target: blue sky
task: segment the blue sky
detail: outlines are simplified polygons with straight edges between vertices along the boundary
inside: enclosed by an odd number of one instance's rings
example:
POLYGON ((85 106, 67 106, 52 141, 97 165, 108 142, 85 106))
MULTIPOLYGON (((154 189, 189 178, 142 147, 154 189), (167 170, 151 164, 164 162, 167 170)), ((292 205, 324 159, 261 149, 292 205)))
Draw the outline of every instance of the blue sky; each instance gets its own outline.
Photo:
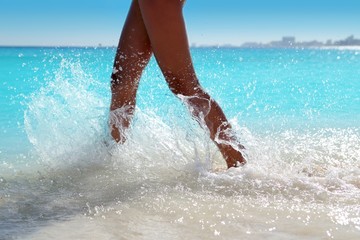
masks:
MULTIPOLYGON (((360 0, 303 0, 299 1, 285 0, 187 0, 184 13, 191 43, 202 44, 228 44, 239 45, 245 42, 252 41, 266 42, 279 39, 283 36, 295 36, 299 40, 319 40, 324 41, 328 39, 339 40, 352 34, 360 39, 360 0)), ((116 46, 131 0, 0 0, 0 45, 49 45, 56 46, 71 45, 90 45, 95 46, 100 43, 104 45, 116 46)))

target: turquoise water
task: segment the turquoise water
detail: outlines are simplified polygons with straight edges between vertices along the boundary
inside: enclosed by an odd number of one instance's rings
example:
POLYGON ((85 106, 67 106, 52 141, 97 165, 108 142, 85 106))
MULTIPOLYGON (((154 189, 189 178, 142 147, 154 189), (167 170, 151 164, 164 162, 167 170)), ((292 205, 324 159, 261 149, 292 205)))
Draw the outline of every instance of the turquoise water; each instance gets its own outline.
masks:
POLYGON ((126 239, 144 239, 156 237, 162 222, 170 229, 163 237, 167 239, 177 239, 179 231, 194 239, 242 236, 243 239, 284 238, 330 238, 340 236, 356 239, 360 234, 360 55, 360 49, 260 49, 198 48, 192 49, 194 64, 201 84, 219 103, 235 128, 239 138, 246 147, 249 163, 245 168, 226 171, 224 161, 204 132, 188 115, 185 107, 169 90, 153 58, 143 75, 138 93, 137 109, 129 141, 124 146, 108 146, 107 118, 110 97, 109 82, 115 48, 17 48, 0 48, 0 239, 44 239, 48 236, 70 239, 61 229, 70 229, 80 239, 87 239, 89 232, 98 239, 112 239, 120 236, 126 239))
MULTIPOLYGON (((198 75, 203 85, 221 105, 230 118, 235 117, 244 125, 252 130, 259 129, 266 130, 294 128, 359 127, 360 107, 359 101, 360 50, 347 51, 331 50, 227 49, 206 49, 193 49, 193 56, 198 75)), ((98 94, 103 104, 109 101, 108 84, 114 52, 113 48, 106 49, 80 48, 1 48, 1 76, 1 126, 2 152, 12 152, 11 147, 20 140, 26 147, 28 142, 24 129, 24 111, 28 108, 32 98, 41 89, 54 82, 64 80, 73 85, 80 83, 92 94, 98 94)), ((176 105, 177 99, 171 95, 154 61, 152 61, 142 80, 138 96, 138 107, 143 108, 153 108, 159 114, 176 105)), ((105 112, 107 106, 101 106, 105 112)), ((16 145, 16 150, 22 150, 16 145)))

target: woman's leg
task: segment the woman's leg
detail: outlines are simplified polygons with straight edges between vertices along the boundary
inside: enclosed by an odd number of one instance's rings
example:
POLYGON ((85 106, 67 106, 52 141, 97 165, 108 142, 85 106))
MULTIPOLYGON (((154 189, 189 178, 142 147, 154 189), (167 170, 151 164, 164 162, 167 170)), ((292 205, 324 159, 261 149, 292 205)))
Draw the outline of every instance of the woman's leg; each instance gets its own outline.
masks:
POLYGON ((113 72, 111 76, 111 86, 112 96, 110 110, 110 124, 112 137, 118 142, 125 142, 125 137, 124 132, 129 126, 134 112, 136 99, 136 93, 141 75, 150 58, 152 53, 149 38, 146 31, 139 7, 138 1, 134 0, 131 5, 128 15, 121 34, 115 58, 113 72))
POLYGON ((232 129, 220 107, 201 87, 194 70, 190 53, 185 25, 182 13, 183 1, 173 0, 138 0, 143 19, 151 44, 156 59, 167 81, 172 92, 180 97, 184 96, 194 117, 200 121, 204 121, 209 130, 211 139, 216 143, 225 159, 229 168, 237 165, 237 161, 243 164, 247 162, 237 148, 241 148, 241 144, 234 144, 235 139, 228 132, 232 129))

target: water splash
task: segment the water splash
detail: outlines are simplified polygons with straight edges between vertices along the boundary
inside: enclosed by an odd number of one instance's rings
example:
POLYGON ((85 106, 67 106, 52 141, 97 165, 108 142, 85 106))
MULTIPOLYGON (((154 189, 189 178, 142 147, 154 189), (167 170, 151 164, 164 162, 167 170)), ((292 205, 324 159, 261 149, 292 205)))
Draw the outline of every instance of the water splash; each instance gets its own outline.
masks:
POLYGON ((64 59, 55 75, 53 80, 36 92, 31 95, 28 107, 24 114, 25 129, 29 139, 40 156, 42 161, 56 163, 66 161, 69 163, 76 161, 80 158, 86 159, 88 155, 94 153, 89 146, 99 144, 103 136, 104 124, 106 117, 107 101, 94 90, 102 85, 83 70, 79 62, 74 63, 64 59))

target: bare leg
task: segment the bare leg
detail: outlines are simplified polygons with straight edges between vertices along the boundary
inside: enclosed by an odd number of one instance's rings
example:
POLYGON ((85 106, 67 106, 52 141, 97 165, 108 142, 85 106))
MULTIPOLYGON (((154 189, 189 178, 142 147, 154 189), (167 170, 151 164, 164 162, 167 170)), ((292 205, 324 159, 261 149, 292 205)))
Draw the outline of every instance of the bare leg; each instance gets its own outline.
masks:
POLYGON ((183 1, 169 0, 138 0, 142 16, 151 44, 156 59, 167 81, 172 92, 177 95, 186 96, 194 117, 198 118, 202 116, 209 131, 211 139, 215 141, 226 161, 229 168, 237 165, 237 161, 245 165, 246 161, 234 145, 228 144, 234 139, 226 133, 231 127, 220 107, 201 87, 195 73, 189 49, 186 30, 182 12, 183 1))
POLYGON ((110 117, 111 136, 118 142, 125 142, 124 130, 128 128, 129 126, 134 112, 136 100, 136 93, 141 75, 152 54, 150 42, 145 28, 137 0, 134 0, 131 5, 119 42, 115 59, 111 84, 112 96, 110 110, 111 110, 110 117))

